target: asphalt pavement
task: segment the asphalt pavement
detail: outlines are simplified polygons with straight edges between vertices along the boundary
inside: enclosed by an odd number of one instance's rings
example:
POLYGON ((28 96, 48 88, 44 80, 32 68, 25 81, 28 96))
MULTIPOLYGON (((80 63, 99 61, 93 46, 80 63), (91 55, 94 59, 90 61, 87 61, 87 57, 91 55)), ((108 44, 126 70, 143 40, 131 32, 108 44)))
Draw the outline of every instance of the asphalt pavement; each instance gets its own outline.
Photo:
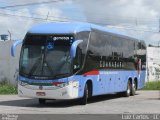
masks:
POLYGON ((45 105, 41 105, 38 103, 38 99, 23 98, 19 97, 16 95, 0 95, 0 114, 51 114, 127 114, 132 113, 130 114, 151 113, 160 113, 160 91, 141 91, 137 91, 137 92, 135 96, 125 97, 123 97, 118 94, 106 95, 94 97, 90 99, 87 105, 80 105, 78 104, 78 100, 69 100, 65 101, 61 100, 48 100, 46 104, 45 105))

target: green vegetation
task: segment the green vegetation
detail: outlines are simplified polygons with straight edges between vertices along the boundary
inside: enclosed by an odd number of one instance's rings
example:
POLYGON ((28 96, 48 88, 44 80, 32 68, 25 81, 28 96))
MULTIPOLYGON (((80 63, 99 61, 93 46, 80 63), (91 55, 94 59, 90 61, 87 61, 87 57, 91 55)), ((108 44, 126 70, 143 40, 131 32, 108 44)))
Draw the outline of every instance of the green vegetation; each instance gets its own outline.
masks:
POLYGON ((157 81, 153 82, 148 82, 146 83, 144 88, 142 89, 147 90, 160 90, 160 81, 157 81))
POLYGON ((17 88, 16 87, 12 85, 7 82, 2 81, 1 83, 0 81, 0 93, 1 95, 12 94, 17 94, 17 88))

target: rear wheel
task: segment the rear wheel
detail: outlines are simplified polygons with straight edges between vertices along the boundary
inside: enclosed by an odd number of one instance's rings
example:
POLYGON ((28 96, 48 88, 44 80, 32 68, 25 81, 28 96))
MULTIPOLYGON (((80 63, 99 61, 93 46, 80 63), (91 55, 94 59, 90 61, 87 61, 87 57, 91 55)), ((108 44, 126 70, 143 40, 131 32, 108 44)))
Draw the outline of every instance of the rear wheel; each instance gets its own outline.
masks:
POLYGON ((41 99, 40 97, 39 102, 39 104, 45 104, 46 103, 46 99, 41 99))
POLYGON ((87 84, 85 85, 84 94, 82 98, 80 98, 80 104, 82 105, 86 105, 87 103, 88 98, 89 94, 88 85, 87 84))
POLYGON ((133 83, 131 86, 132 86, 131 89, 131 95, 134 96, 136 92, 136 84, 135 79, 133 83))
POLYGON ((129 97, 131 93, 131 82, 129 81, 128 80, 127 89, 124 93, 124 95, 125 97, 129 97))

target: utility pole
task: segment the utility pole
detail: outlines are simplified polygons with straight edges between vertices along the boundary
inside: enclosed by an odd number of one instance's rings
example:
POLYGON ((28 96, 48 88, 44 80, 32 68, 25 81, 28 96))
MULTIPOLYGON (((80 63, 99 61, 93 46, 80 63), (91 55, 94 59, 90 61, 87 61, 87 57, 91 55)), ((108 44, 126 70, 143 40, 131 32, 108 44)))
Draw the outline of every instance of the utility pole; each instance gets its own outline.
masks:
MULTIPOLYGON (((135 21, 136 29, 138 33, 138 22, 136 17, 135 21)), ((138 37, 137 35, 138 41, 140 39, 138 34, 137 32, 138 37)))
POLYGON ((159 19, 159 33, 160 31, 160 17, 159 19))
POLYGON ((49 15, 49 10, 47 14, 46 20, 47 22, 49 15))
MULTIPOLYGON (((159 34, 160 32, 160 17, 159 19, 159 34)), ((159 45, 160 41, 159 39, 158 46, 159 48, 160 46, 159 45)), ((160 98, 160 90, 159 92, 159 100, 160 98)), ((158 87, 158 84, 157 85, 158 87)))
MULTIPOLYGON (((159 19, 159 34, 160 32, 160 17, 159 19)), ((160 47, 159 44, 160 44, 160 40, 159 39, 158 46, 159 47, 160 47)))
POLYGON ((160 39, 158 42, 158 47, 160 47, 160 39))
POLYGON ((11 32, 8 30, 9 35, 10 39, 11 40, 12 40, 11 37, 11 32))

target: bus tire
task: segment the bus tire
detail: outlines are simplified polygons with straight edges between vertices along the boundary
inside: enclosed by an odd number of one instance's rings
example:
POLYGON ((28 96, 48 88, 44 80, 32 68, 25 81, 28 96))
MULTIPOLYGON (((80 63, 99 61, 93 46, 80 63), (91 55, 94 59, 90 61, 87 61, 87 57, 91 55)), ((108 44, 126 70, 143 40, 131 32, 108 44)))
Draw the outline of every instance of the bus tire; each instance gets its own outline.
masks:
POLYGON ((129 97, 131 93, 131 84, 130 79, 127 84, 127 89, 124 93, 124 97, 129 97))
POLYGON ((46 100, 45 99, 41 99, 40 97, 39 102, 39 104, 45 104, 46 102, 46 100))
POLYGON ((84 94, 82 98, 80 98, 80 105, 86 105, 87 103, 89 93, 88 89, 88 85, 86 83, 84 90, 84 94))
POLYGON ((131 86, 132 86, 131 89, 131 96, 134 96, 136 92, 136 84, 135 79, 133 83, 131 86))

